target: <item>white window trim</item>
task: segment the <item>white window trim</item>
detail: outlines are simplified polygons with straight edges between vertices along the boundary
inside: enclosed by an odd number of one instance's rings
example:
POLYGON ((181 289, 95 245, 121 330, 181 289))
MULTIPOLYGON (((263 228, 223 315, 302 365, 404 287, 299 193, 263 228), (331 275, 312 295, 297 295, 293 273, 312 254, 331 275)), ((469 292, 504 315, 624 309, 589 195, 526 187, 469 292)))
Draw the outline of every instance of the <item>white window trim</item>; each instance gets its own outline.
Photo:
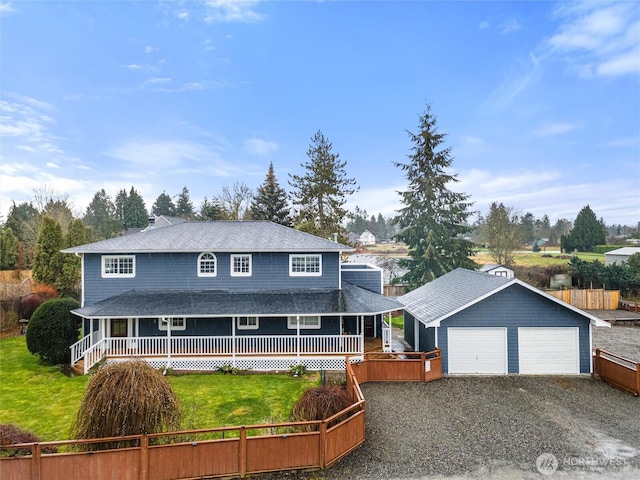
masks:
POLYGON ((218 261, 217 257, 214 253, 210 252, 203 252, 198 256, 197 265, 197 273, 198 277, 216 277, 218 270, 218 261), (201 267, 202 257, 205 255, 211 255, 215 263, 214 268, 214 272, 202 272, 201 267))
POLYGON ((158 326, 159 330, 166 331, 168 328, 168 323, 169 321, 173 322, 175 320, 180 320, 182 325, 175 325, 172 323, 171 327, 171 331, 182 331, 186 330, 186 322, 187 324, 186 318, 182 317, 163 317, 158 320, 158 326))
POLYGON ((240 317, 236 317, 236 326, 238 330, 255 330, 259 329, 259 317, 255 316, 244 316, 240 317), (255 325, 241 325, 239 321, 243 318, 248 319, 255 319, 255 325))
POLYGON ((250 277, 252 274, 252 254, 230 254, 230 273, 232 277, 250 277), (234 272, 234 260, 239 257, 247 257, 248 261, 249 271, 247 272, 234 272))
POLYGON ((322 276, 322 254, 289 254, 289 276, 322 276), (302 257, 317 257, 319 261, 318 263, 319 267, 319 272, 293 272, 293 259, 302 257))
MULTIPOLYGON (((318 320, 317 325, 309 325, 300 323, 299 328, 302 329, 321 329, 321 317, 318 315, 300 315, 299 317, 301 321, 305 318, 317 318, 318 320)), ((289 316, 287 324, 288 329, 297 330, 298 326, 297 325, 297 320, 298 316, 289 316)))
POLYGON ((101 274, 102 278, 134 278, 136 271, 136 259, 135 255, 103 255, 101 258, 101 274), (128 273, 124 274, 120 273, 107 273, 105 270, 105 261, 108 259, 132 259, 132 273, 128 273))

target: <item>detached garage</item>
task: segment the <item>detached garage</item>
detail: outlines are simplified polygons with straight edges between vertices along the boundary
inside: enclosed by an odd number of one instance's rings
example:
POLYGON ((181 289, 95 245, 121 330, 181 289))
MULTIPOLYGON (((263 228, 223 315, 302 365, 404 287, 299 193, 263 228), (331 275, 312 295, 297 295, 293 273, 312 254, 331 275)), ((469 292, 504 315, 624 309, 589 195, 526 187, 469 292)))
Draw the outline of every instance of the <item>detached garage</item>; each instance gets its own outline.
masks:
POLYGON ((416 351, 430 351, 440 347, 443 361, 443 373, 487 375, 516 374, 551 374, 566 375, 592 373, 591 327, 611 327, 608 323, 557 299, 517 279, 501 277, 471 270, 457 269, 401 297, 401 302, 405 305, 404 320, 404 338, 416 351))

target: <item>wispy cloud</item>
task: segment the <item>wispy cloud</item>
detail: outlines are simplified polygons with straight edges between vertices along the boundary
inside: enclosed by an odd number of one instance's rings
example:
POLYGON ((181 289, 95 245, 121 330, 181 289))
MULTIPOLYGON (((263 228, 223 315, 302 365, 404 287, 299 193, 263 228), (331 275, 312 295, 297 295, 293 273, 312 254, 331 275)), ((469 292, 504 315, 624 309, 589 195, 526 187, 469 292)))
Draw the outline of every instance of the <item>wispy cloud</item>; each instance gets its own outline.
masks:
POLYGON ((169 77, 152 77, 146 81, 146 83, 151 84, 159 84, 170 83, 173 79, 169 77))
POLYGON ((144 48, 144 53, 148 54, 152 53, 159 50, 157 49, 159 48, 155 48, 149 45, 144 48))
POLYGON ((532 133, 535 136, 542 137, 553 136, 566 133, 576 129, 576 125, 568 123, 550 123, 542 126, 534 130, 532 133))
POLYGON ((251 154, 263 156, 268 155, 277 151, 279 147, 278 143, 257 138, 246 139, 244 146, 245 151, 251 154))
POLYGON ((539 77, 541 68, 540 60, 531 53, 527 59, 518 61, 511 70, 504 73, 504 80, 490 95, 483 105, 485 109, 496 111, 502 110, 511 104, 511 102, 525 90, 539 77))
POLYGON ((484 20, 484 21, 481 22, 478 27, 481 30, 485 30, 490 28, 490 26, 491 26, 489 21, 484 20))
POLYGON ((205 0, 206 12, 204 19, 207 23, 240 22, 241 23, 257 23, 263 20, 265 16, 254 9, 258 5, 259 1, 255 0, 205 0))
POLYGON ((186 10, 183 9, 181 10, 174 12, 175 17, 181 20, 187 20, 189 17, 189 12, 186 10))
POLYGON ((503 22, 497 26, 498 32, 502 34, 507 34, 515 32, 522 28, 522 24, 517 21, 517 20, 512 18, 503 22))
POLYGON ((0 2, 0 16, 16 12, 16 10, 11 6, 13 5, 9 2, 5 3, 6 2, 0 2))
POLYGON ((561 23, 556 32, 548 40, 548 47, 554 52, 563 56, 573 70, 583 76, 618 76, 627 74, 640 73, 640 4, 633 2, 561 2, 554 12, 555 17, 560 19, 561 23))
POLYGON ((614 139, 604 143, 604 146, 609 147, 637 147, 640 143, 640 137, 628 137, 622 138, 614 139))
POLYGON ((136 64, 123 64, 120 66, 129 70, 138 70, 144 68, 140 65, 136 64))

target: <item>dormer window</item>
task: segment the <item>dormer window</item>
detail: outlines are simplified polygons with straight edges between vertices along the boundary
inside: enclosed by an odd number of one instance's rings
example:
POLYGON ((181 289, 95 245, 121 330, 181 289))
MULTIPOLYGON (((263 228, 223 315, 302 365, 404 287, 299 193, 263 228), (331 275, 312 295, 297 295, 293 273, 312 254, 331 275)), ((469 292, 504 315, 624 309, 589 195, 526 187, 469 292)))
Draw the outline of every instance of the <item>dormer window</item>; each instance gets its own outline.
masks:
POLYGON ((216 257, 213 253, 207 252, 199 255, 198 260, 198 277, 215 277, 217 274, 217 261, 216 257))

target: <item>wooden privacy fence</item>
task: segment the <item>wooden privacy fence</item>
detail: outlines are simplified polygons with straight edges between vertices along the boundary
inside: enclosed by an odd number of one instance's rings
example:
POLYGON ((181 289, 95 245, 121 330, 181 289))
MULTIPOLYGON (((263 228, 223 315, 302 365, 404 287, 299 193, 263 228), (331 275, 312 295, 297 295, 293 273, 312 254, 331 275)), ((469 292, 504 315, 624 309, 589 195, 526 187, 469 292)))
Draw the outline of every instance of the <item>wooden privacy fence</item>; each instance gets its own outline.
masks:
POLYGON ((113 438, 32 443, 12 446, 0 446, 0 451, 28 449, 30 456, 0 457, 1 480, 172 480, 223 477, 243 477, 252 474, 299 469, 318 469, 328 467, 361 445, 365 439, 365 401, 359 384, 371 381, 430 381, 442 377, 441 356, 438 350, 428 353, 366 354, 361 357, 351 357, 346 366, 346 386, 352 405, 326 420, 194 430, 113 438), (123 447, 109 450, 96 450, 95 444, 117 441, 123 447), (81 451, 80 446, 94 444, 93 451, 81 451), (42 453, 49 447, 56 447, 61 453, 42 453))
POLYGON ((618 309, 620 298, 620 294, 619 290, 589 289, 568 289, 566 290, 561 290, 547 291, 547 293, 557 298, 578 308, 586 310, 614 310, 618 309))
POLYGON ((594 358, 594 374, 599 376, 604 381, 616 387, 637 395, 640 395, 640 363, 633 361, 599 349, 595 349, 594 358))

